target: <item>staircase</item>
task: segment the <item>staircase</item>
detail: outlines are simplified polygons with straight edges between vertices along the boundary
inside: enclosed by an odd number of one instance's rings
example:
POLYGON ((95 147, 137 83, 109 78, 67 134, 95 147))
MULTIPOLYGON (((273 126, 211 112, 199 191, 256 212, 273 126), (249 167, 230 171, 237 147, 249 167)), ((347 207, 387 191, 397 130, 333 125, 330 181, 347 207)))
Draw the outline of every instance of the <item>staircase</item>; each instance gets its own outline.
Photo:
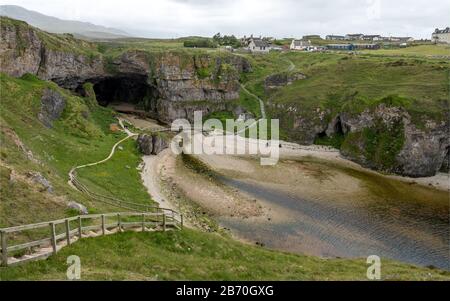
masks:
POLYGON ((118 233, 125 231, 144 232, 179 230, 183 229, 183 216, 172 210, 160 208, 160 212, 124 212, 90 215, 84 215, 46 222, 40 223, 0 229, 1 243, 1 266, 5 267, 17 265, 32 261, 45 259, 61 250, 64 247, 72 244, 83 238, 103 236, 118 233), (40 237, 32 241, 19 241, 18 237, 31 237, 29 236, 40 237))

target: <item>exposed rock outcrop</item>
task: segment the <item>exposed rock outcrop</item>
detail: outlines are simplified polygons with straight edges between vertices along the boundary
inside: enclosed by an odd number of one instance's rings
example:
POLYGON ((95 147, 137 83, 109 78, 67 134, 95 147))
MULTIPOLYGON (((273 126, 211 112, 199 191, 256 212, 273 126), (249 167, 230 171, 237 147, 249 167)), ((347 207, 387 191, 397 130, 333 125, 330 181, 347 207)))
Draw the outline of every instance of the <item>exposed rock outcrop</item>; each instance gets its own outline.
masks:
POLYGON ((145 155, 157 155, 165 149, 168 148, 168 144, 166 140, 160 135, 159 134, 155 134, 151 135, 150 135, 143 134, 139 135, 137 140, 139 151, 145 155))
POLYGON ((281 122, 292 121, 290 136, 298 142, 304 144, 313 144, 317 138, 340 136, 342 140, 341 152, 343 156, 366 167, 385 172, 398 174, 413 177, 421 177, 434 176, 438 171, 448 171, 448 160, 450 144, 449 135, 449 114, 442 114, 447 117, 439 121, 430 119, 414 120, 405 108, 389 106, 382 103, 373 108, 368 108, 360 113, 341 112, 330 119, 330 111, 318 109, 312 114, 304 117, 301 113, 301 109, 293 105, 282 108, 289 113, 284 115, 281 122))
POLYGON ((32 181, 38 184, 42 185, 43 189, 50 193, 53 193, 53 187, 49 180, 46 179, 41 173, 37 172, 29 172, 27 175, 32 181))
POLYGON ((79 214, 84 215, 88 215, 89 213, 88 209, 83 205, 72 201, 68 203, 67 208, 69 209, 76 210, 79 214))
POLYGON ((143 154, 149 156, 147 155, 151 155, 153 150, 153 140, 151 136, 142 134, 138 136, 137 142, 139 151, 143 154))
POLYGON ((7 18, 2 18, 0 24, 1 28, 0 43, 0 63, 1 71, 15 77, 19 77, 27 73, 34 74, 38 74, 41 60, 42 42, 36 30, 26 30, 27 24, 24 22, 14 20, 14 23, 7 18))
POLYGON ((410 115, 405 109, 397 107, 391 107, 381 104, 373 110, 368 109, 357 115, 353 115, 344 113, 340 115, 343 131, 347 136, 342 148, 342 155, 371 168, 412 177, 420 177, 433 176, 444 167, 449 145, 449 122, 448 118, 439 122, 427 120, 421 128, 414 124, 410 115))
POLYGON ((46 127, 51 128, 53 125, 53 121, 59 119, 65 108, 66 104, 65 98, 58 92, 52 89, 48 88, 44 90, 43 95, 41 99, 41 109, 38 114, 38 118, 46 127))
POLYGON ((265 79, 264 86, 266 91, 290 85, 294 82, 298 80, 306 79, 306 75, 305 75, 301 73, 297 72, 295 73, 280 73, 269 76, 265 79))
POLYGON ((103 62, 100 55, 87 55, 88 50, 92 51, 96 48, 94 45, 84 41, 74 39, 68 36, 65 38, 52 35, 41 31, 28 25, 24 22, 2 17, 1 22, 0 48, 1 70, 10 76, 19 77, 27 73, 33 74, 44 80, 52 80, 66 88, 74 89, 82 83, 92 78, 106 75, 103 62))
POLYGON ((170 53, 151 54, 146 51, 127 51, 110 63, 109 69, 113 71, 115 77, 144 76, 140 79, 147 87, 140 87, 141 98, 146 99, 145 108, 156 118, 164 122, 169 123, 176 119, 183 118, 193 121, 194 111, 201 110, 205 115, 217 111, 225 110, 229 101, 239 98, 239 72, 247 72, 251 70, 249 63, 243 58, 231 55, 216 56, 205 54, 170 53))
POLYGON ((152 139, 153 147, 152 153, 153 155, 157 155, 163 151, 164 150, 168 148, 168 144, 166 140, 162 137, 159 135, 152 135, 152 139))

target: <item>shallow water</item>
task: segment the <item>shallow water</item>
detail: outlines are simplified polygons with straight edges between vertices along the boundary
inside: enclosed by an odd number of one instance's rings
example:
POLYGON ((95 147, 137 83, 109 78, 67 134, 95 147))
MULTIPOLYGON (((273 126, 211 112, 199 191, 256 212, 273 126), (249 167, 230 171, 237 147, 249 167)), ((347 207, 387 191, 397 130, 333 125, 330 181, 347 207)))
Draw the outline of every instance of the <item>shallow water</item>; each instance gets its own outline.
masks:
POLYGON ((253 219, 222 218, 218 221, 225 227, 232 229, 236 235, 248 240, 259 242, 270 248, 324 257, 365 258, 371 255, 377 255, 385 259, 391 259, 424 266, 433 266, 450 271, 449 228, 449 206, 445 199, 433 200, 420 197, 410 199, 393 194, 388 197, 382 197, 371 200, 349 200, 347 203, 316 199, 306 199, 242 180, 221 177, 218 179, 225 184, 247 193, 263 201, 268 205, 287 210, 288 214, 283 222, 262 221, 253 219))

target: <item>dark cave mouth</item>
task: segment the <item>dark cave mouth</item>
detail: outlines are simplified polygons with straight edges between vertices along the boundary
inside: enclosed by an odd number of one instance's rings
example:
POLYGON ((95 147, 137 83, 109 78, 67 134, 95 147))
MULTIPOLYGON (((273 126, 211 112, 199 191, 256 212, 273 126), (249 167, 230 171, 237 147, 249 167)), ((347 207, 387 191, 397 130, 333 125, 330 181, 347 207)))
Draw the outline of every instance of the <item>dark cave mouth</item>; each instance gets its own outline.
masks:
POLYGON ((157 90, 149 84, 148 85, 147 76, 139 75, 125 75, 123 76, 107 78, 95 81, 93 86, 96 96, 98 104, 105 107, 111 106, 112 107, 119 105, 147 111, 154 109, 154 103, 157 98, 157 90))
POLYGON ((345 138, 345 129, 340 118, 341 117, 337 117, 330 133, 327 133, 327 129, 317 134, 315 138, 314 144, 321 145, 331 146, 335 148, 340 149, 341 146, 345 138))

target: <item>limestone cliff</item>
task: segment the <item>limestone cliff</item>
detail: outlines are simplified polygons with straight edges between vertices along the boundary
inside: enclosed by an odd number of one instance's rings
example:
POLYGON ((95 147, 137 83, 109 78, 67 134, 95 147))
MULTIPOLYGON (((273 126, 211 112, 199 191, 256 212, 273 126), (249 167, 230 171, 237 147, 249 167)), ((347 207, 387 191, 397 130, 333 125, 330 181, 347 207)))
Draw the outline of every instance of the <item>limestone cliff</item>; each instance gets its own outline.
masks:
POLYGON ((105 56, 98 52, 95 44, 75 39, 69 35, 54 35, 43 32, 23 22, 1 17, 1 42, 0 47, 1 71, 16 77, 29 73, 36 75, 41 79, 54 81, 64 88, 81 91, 84 83, 102 84, 111 79, 111 84, 105 83, 106 90, 112 90, 117 84, 126 85, 124 90, 131 90, 126 96, 123 91, 113 94, 109 91, 106 98, 114 99, 115 95, 124 96, 134 103, 138 102, 157 118, 165 122, 180 118, 192 119, 194 110, 201 110, 206 114, 216 111, 224 110, 230 100, 239 98, 239 89, 238 80, 240 72, 248 72, 251 68, 248 62, 241 57, 225 53, 210 54, 199 52, 192 53, 181 51, 153 52, 134 50, 125 51, 117 56, 105 56))
POLYGON ((52 80, 58 83, 62 83, 67 88, 75 88, 80 84, 92 78, 105 75, 104 66, 100 54, 96 53, 96 48, 93 44, 79 40, 75 40, 71 35, 62 35, 58 36, 46 33, 30 26, 24 22, 2 17, 0 22, 1 26, 0 45, 1 71, 11 76, 19 77, 27 73, 33 74, 44 80, 52 80))
POLYGON ((140 51, 127 51, 111 63, 115 76, 125 76, 131 74, 138 74, 146 76, 146 81, 152 91, 154 101, 149 104, 148 109, 156 114, 161 121, 168 122, 178 118, 185 118, 192 120, 194 111, 201 110, 205 115, 215 111, 225 110, 228 101, 239 98, 239 71, 246 72, 251 69, 248 62, 240 57, 228 55, 189 54, 181 52, 151 53, 140 51))
POLYGON ((270 109, 272 116, 284 116, 281 120, 282 127, 286 129, 290 138, 302 144, 313 144, 319 139, 333 139, 337 140, 343 156, 366 167, 385 172, 398 174, 412 177, 421 177, 434 176, 438 171, 449 172, 449 151, 450 147, 449 130, 449 113, 443 109, 441 116, 434 118, 423 116, 418 121, 403 107, 381 103, 374 107, 369 107, 360 112, 342 109, 338 114, 326 109, 317 108, 314 113, 302 114, 301 108, 293 105, 278 106, 270 109))

